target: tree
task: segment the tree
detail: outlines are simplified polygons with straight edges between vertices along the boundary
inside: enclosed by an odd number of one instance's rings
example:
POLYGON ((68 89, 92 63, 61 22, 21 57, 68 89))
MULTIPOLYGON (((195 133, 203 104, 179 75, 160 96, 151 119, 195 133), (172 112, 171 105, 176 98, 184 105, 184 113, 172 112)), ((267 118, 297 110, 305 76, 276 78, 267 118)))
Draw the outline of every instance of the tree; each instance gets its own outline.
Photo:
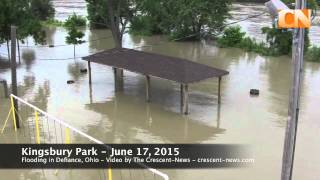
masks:
POLYGON ((74 25, 78 27, 85 26, 86 26, 86 19, 83 17, 79 15, 76 15, 74 12, 73 15, 69 16, 67 20, 65 21, 64 25, 66 28, 70 27, 74 25))
MULTIPOLYGON (((221 31, 227 17, 229 17, 229 11, 231 3, 231 0, 160 0, 155 2, 152 0, 136 0, 137 8, 135 16, 133 19, 133 23, 135 26, 135 20, 142 20, 151 19, 153 23, 145 23, 146 25, 150 25, 153 27, 148 27, 145 29, 150 29, 152 32, 169 34, 171 38, 176 40, 193 39, 199 40, 203 35, 211 35, 221 31)), ((134 25, 130 28, 136 28, 134 25)), ((140 23, 143 25, 144 23, 140 23)))
POLYGON ((105 0, 86 0, 87 4, 88 19, 90 24, 90 27, 95 28, 108 28, 110 23, 108 19, 109 19, 108 16, 107 1, 105 0))
POLYGON ((30 35, 34 38, 36 43, 44 43, 45 33, 42 28, 39 17, 35 15, 32 9, 32 0, 1 0, 0 3, 0 41, 8 43, 10 39, 10 28, 12 24, 18 27, 17 32, 17 38, 21 40, 30 35))
POLYGON ((31 3, 31 8, 34 15, 35 16, 39 18, 39 19, 45 21, 43 20, 48 20, 49 18, 53 18, 53 17, 55 13, 55 9, 53 7, 51 0, 32 0, 31 3))
MULTIPOLYGON (((67 28, 68 32, 68 36, 66 38, 66 43, 69 44, 73 44, 74 46, 74 58, 75 56, 75 46, 78 44, 82 44, 84 41, 81 39, 84 37, 84 33, 78 30, 79 25, 83 25, 81 20, 78 20, 82 18, 74 14, 73 16, 69 17, 65 23, 65 27, 67 28)), ((85 23, 84 24, 85 26, 85 23)))
POLYGON ((110 27, 112 33, 116 48, 122 48, 122 41, 124 32, 127 27, 126 26, 131 18, 133 10, 132 11, 133 3, 133 2, 129 0, 107 0, 108 14, 109 21, 110 27))

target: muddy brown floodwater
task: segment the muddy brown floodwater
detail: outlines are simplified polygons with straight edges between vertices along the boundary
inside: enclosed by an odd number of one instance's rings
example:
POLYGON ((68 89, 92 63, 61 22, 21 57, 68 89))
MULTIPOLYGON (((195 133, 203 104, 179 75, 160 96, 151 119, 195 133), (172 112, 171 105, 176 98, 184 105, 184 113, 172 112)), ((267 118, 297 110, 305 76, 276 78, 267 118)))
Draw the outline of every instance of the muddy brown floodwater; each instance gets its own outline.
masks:
MULTIPOLYGON (((19 86, 19 96, 35 104, 44 110, 68 122, 79 129, 106 143, 221 143, 246 144, 251 147, 255 162, 252 167, 237 169, 168 170, 163 170, 172 180, 188 180, 197 179, 210 180, 214 179, 221 180, 251 180, 256 179, 263 180, 280 179, 281 166, 285 127, 287 118, 288 98, 290 83, 290 57, 285 56, 277 57, 266 57, 236 49, 229 48, 223 49, 215 47, 209 43, 191 42, 169 42, 165 36, 142 37, 132 36, 126 34, 124 38, 124 46, 131 48, 173 56, 185 58, 203 64, 228 70, 230 74, 222 79, 222 103, 219 109, 217 102, 217 79, 210 79, 190 86, 190 115, 184 117, 180 113, 179 85, 169 81, 152 78, 152 102, 147 104, 144 97, 145 81, 144 76, 125 71, 124 91, 115 93, 112 69, 107 67, 95 64, 92 65, 92 91, 90 91, 87 74, 78 73, 82 67, 86 67, 86 63, 79 59, 55 60, 50 59, 61 59, 73 57, 73 46, 62 46, 53 48, 33 47, 32 39, 28 39, 28 47, 22 47, 22 61, 17 70, 19 86), (252 88, 260 89, 261 93, 259 97, 250 97, 248 91, 252 88), (75 80, 74 84, 69 85, 65 82, 70 79, 75 80)), ((319 140, 320 130, 320 63, 306 62, 304 66, 301 100, 301 111, 297 139, 296 152, 293 176, 295 180, 318 180, 320 176, 320 144, 319 140)), ((56 176, 55 170, 0 170, 0 179, 6 180, 71 179, 104 179, 103 169, 99 171, 93 170, 60 170, 56 176)), ((111 34, 108 30, 93 30, 85 29, 85 39, 90 40, 102 39, 76 46, 76 56, 81 57, 105 49, 113 47, 112 39, 108 38, 111 34)), ((65 44, 66 31, 61 28, 47 28, 47 40, 49 44, 65 44)), ((24 133, 20 130, 16 135, 12 130, 12 123, 0 138, 0 143, 24 143, 24 133)), ((2 125, 9 110, 9 100, 4 98, 3 89, 0 87, 0 122, 2 125)), ((4 59, 0 65, 0 77, 10 82, 10 70, 4 59)), ((62 1, 55 1, 58 11, 57 18, 63 18, 63 10, 68 9, 67 4, 61 5, 62 1)), ((130 178, 129 175, 118 171, 114 179, 120 179, 120 174, 123 179, 142 179, 141 174, 137 174, 130 178)), ((85 13, 82 1, 74 1, 78 8, 76 12, 85 13)), ((71 141, 82 142, 80 137, 74 135, 71 141)), ((244 4, 237 4, 238 8, 246 9, 244 4)), ((248 24, 248 33, 255 22, 248 24)), ((0 52, 6 52, 5 48, 1 45, 0 52)), ((32 121, 31 115, 25 121, 32 121)))

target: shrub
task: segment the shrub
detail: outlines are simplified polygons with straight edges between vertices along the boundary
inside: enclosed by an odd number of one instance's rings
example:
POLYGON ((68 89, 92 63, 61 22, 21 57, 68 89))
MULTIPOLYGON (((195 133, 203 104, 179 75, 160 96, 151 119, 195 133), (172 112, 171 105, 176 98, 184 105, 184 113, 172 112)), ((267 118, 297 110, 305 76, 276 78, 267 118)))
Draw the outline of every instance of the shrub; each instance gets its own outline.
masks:
POLYGON ((221 47, 236 47, 244 49, 247 51, 250 51, 258 53, 264 55, 277 55, 276 51, 272 48, 268 46, 269 45, 264 42, 257 42, 255 38, 246 37, 246 33, 241 31, 241 29, 238 25, 234 27, 230 27, 224 30, 222 37, 218 38, 218 45, 221 47))
POLYGON ((307 50, 309 51, 307 51, 305 56, 308 61, 320 62, 320 47, 316 46, 312 46, 312 47, 307 50))
POLYGON ((137 17, 133 17, 131 21, 131 24, 129 32, 135 35, 147 35, 149 36, 153 34, 155 24, 153 22, 152 17, 148 16, 135 16, 137 17))
POLYGON ((246 50, 250 52, 250 51, 258 53, 264 55, 272 55, 274 54, 272 50, 273 49, 268 48, 266 44, 263 42, 257 42, 254 38, 246 37, 241 41, 239 48, 240 47, 241 47, 246 50))
POLYGON ((52 26, 64 26, 64 22, 51 18, 47 20, 42 22, 43 25, 52 26))
POLYGON ((242 32, 240 26, 233 26, 235 27, 230 27, 225 29, 221 38, 219 38, 217 42, 220 47, 239 47, 239 46, 243 40, 246 34, 245 32, 242 32))
POLYGON ((86 18, 83 17, 79 15, 79 16, 74 13, 72 14, 74 15, 67 17, 69 18, 65 21, 64 26, 67 28, 74 26, 80 27, 81 26, 85 26, 86 24, 86 18))
MULTIPOLYGON (((272 28, 268 27, 263 27, 262 29, 262 33, 267 35, 266 40, 268 44, 269 48, 273 50, 274 55, 291 55, 292 47, 292 39, 293 35, 292 31, 291 31, 287 29, 280 29, 273 27, 272 28)), ((309 41, 308 30, 306 30, 304 44, 304 48, 305 52, 307 51, 310 43, 309 41)))
MULTIPOLYGON (((246 33, 241 31, 241 29, 238 25, 234 27, 230 27, 225 29, 223 33, 222 37, 218 38, 218 46, 223 47, 236 47, 244 49, 248 51, 251 51, 259 53, 263 55, 270 55, 274 56, 279 55, 291 55, 292 45, 292 32, 288 30, 282 29, 278 29, 274 27, 271 28, 267 27, 262 28, 263 34, 266 34, 266 42, 257 42, 254 38, 246 37, 246 33)), ((308 58, 314 61, 319 61, 317 56, 319 55, 320 47, 314 47, 309 50, 311 51, 307 53, 310 42, 309 43, 308 31, 306 31, 305 36, 305 40, 304 49, 306 53, 308 58)))

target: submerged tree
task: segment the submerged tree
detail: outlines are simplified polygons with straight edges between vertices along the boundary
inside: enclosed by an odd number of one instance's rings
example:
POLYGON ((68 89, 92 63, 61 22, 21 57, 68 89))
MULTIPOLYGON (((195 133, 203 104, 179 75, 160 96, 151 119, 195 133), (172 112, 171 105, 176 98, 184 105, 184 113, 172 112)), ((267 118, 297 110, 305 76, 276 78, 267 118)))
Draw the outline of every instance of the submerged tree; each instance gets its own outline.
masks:
POLYGON ((51 0, 32 0, 31 2, 31 6, 33 14, 41 20, 48 20, 49 18, 53 18, 54 14, 55 14, 55 10, 52 4, 51 0))
POLYGON ((64 22, 64 26, 67 28, 74 25, 79 27, 84 26, 86 26, 86 18, 82 16, 78 15, 77 16, 74 12, 73 15, 69 16, 67 20, 64 22))
POLYGON ((0 41, 7 42, 8 52, 8 56, 10 57, 9 53, 9 49, 8 45, 10 40, 10 29, 11 25, 17 26, 17 38, 21 40, 31 35, 35 40, 36 43, 45 43, 45 33, 42 28, 42 26, 40 22, 40 18, 33 12, 33 5, 32 0, 1 0, 0 3, 0 41))
POLYGON ((113 35, 118 41, 122 39, 121 34, 125 33, 126 24, 130 21, 130 32, 137 34, 145 34, 149 35, 156 34, 166 34, 170 35, 172 39, 178 40, 191 39, 200 39, 201 36, 214 34, 217 32, 221 31, 226 19, 229 15, 231 0, 156 0, 158 1, 150 0, 86 0, 88 3, 88 11, 90 24, 106 23, 113 33, 113 35), (94 3, 101 2, 103 2, 98 5, 94 3))
POLYGON ((90 24, 90 27, 95 28, 108 28, 109 26, 108 13, 107 4, 107 0, 86 0, 87 4, 88 19, 90 24))
POLYGON ((169 34, 171 38, 177 40, 194 39, 198 40, 201 36, 214 34, 221 31, 226 19, 229 15, 229 11, 232 0, 160 0, 156 2, 152 0, 137 0, 137 13, 132 23, 131 31, 150 30, 150 34, 157 33, 162 33, 169 34), (135 26, 139 23, 142 27, 135 26), (147 23, 138 22, 142 20, 147 23))
POLYGON ((110 24, 110 28, 112 33, 116 48, 122 48, 122 44, 123 34, 124 34, 127 27, 126 27, 132 16, 133 9, 132 8, 133 6, 132 1, 128 0, 107 0, 108 14, 110 16, 108 16, 110 24))
POLYGON ((66 38, 66 43, 69 44, 73 44, 74 48, 74 58, 75 56, 75 46, 78 44, 82 44, 84 41, 81 39, 84 37, 84 33, 78 30, 77 28, 86 24, 82 17, 74 14, 70 17, 69 17, 65 23, 65 26, 68 31, 68 35, 66 38))

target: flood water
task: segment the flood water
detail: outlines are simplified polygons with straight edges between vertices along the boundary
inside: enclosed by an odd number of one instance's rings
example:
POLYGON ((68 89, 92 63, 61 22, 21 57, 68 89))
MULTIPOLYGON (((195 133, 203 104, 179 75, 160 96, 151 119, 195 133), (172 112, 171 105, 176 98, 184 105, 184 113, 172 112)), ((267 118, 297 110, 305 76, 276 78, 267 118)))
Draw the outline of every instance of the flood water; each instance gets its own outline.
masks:
MULTIPOLYGON (((165 36, 139 37, 126 34, 124 38, 124 47, 184 58, 200 63, 227 70, 231 73, 222 79, 222 102, 220 108, 217 103, 217 78, 190 85, 190 115, 184 116, 180 114, 180 103, 179 84, 151 77, 151 103, 145 103, 145 76, 125 71, 123 91, 115 93, 113 72, 110 67, 92 64, 92 88, 88 82, 88 75, 79 72, 81 68, 86 68, 86 63, 78 58, 68 59, 73 57, 73 46, 61 46, 52 48, 34 47, 31 39, 27 40, 29 47, 22 47, 22 61, 17 70, 19 87, 19 96, 40 107, 49 113, 71 124, 75 127, 106 143, 200 143, 247 144, 251 149, 255 162, 252 167, 237 169, 168 170, 161 170, 174 180, 212 179, 223 180, 237 179, 242 180, 258 179, 263 180, 280 179, 284 134, 286 123, 291 70, 290 56, 266 57, 232 48, 217 48, 210 43, 198 42, 169 42, 165 36), (251 98, 248 91, 252 88, 260 89, 260 96, 251 98), (67 80, 74 80, 75 84, 67 84, 67 80)), ((305 62, 304 67, 300 115, 293 178, 297 180, 318 180, 320 176, 320 145, 319 141, 320 129, 319 112, 320 100, 320 63, 305 62)), ((93 170, 62 170, 55 176, 55 170, 0 170, 0 179, 20 180, 37 179, 103 179, 93 170)), ((76 56, 80 57, 113 47, 111 33, 106 30, 95 30, 85 29, 85 39, 91 41, 76 47, 76 56)), ((64 19, 73 11, 85 15, 85 3, 81 0, 69 2, 60 0, 54 2, 57 8, 57 19, 64 19)), ((258 36, 257 29, 268 24, 268 16, 239 24, 252 36, 258 36)), ((47 30, 49 44, 61 45, 65 44, 66 30, 52 27, 47 30)), ((24 143, 23 130, 15 134, 12 130, 12 123, 0 138, 0 143, 24 143)), ((248 4, 235 4, 232 14, 242 13, 243 18, 249 13, 259 13, 264 5, 248 4)), ((9 100, 4 97, 3 87, 0 87, 0 124, 2 125, 9 111, 9 100)), ((11 83, 10 70, 6 62, 1 60, 0 77, 11 83)), ((79 136, 74 135, 71 142, 83 142, 79 136)), ((310 36, 315 37, 313 43, 317 44, 319 36, 311 32, 310 36)), ((0 51, 5 53, 6 49, 1 45, 0 51)), ((131 179, 124 175, 123 179, 131 179)), ((32 120, 31 115, 26 121, 32 120)))

